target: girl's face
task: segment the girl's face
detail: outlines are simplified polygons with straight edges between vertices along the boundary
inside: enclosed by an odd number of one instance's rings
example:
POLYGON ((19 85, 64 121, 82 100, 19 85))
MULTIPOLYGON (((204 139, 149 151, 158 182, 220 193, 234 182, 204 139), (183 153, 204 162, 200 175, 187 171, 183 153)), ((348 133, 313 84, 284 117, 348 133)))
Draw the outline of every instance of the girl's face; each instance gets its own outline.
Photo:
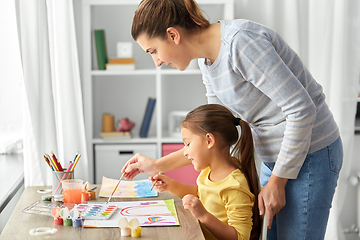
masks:
POLYGON ((193 132, 186 128, 182 127, 181 132, 184 144, 185 144, 184 149, 184 156, 186 156, 192 163, 193 164, 196 171, 200 171, 204 169, 209 166, 210 162, 208 147, 208 142, 206 136, 206 135, 201 136, 203 135, 194 134, 193 132))
POLYGON ((176 35, 172 35, 169 32, 167 40, 163 40, 157 37, 155 38, 150 38, 145 34, 141 34, 137 39, 137 41, 144 51, 151 55, 156 66, 159 67, 163 64, 170 65, 174 68, 176 68, 182 71, 186 69, 189 64, 191 60, 186 54, 186 51, 182 50, 180 43, 178 40, 176 35))

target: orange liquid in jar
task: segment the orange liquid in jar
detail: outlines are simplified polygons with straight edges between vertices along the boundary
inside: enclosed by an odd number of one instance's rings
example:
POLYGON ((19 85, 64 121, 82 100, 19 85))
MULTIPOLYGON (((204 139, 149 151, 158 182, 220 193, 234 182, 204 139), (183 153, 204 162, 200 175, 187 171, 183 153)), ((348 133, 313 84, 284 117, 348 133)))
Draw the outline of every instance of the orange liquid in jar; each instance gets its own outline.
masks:
POLYGON ((81 203, 82 189, 80 188, 78 189, 64 189, 63 192, 63 197, 64 203, 68 203, 79 204, 81 203))

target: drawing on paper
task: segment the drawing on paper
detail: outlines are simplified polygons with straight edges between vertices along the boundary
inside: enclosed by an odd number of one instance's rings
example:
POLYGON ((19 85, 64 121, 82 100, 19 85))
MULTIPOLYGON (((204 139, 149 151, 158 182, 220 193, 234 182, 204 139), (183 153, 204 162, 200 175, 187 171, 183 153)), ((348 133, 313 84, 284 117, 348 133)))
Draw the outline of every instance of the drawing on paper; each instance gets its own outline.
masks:
POLYGON ((159 202, 144 202, 137 206, 132 206, 126 207, 120 210, 120 214, 125 217, 134 217, 138 218, 140 217, 145 218, 147 219, 142 222, 143 226, 150 225, 176 224, 176 220, 172 218, 172 213, 167 209, 167 205, 165 203, 163 204, 159 204, 159 202), (170 220, 169 222, 169 218, 170 216, 170 220))
MULTIPOLYGON (((151 190, 152 186, 152 184, 150 180, 146 179, 142 180, 130 181, 122 180, 114 193, 113 198, 132 197, 153 197, 158 196, 158 194, 155 189, 151 190)), ((112 179, 104 177, 103 176, 101 188, 99 194, 100 197, 109 197, 113 191, 118 181, 117 179, 112 179)))
POLYGON ((84 227, 118 227, 118 220, 123 217, 126 217, 129 221, 133 218, 137 218, 140 226, 144 227, 149 226, 178 226, 179 223, 175 206, 173 198, 168 200, 148 201, 117 202, 112 202, 112 204, 116 204, 119 209, 117 213, 113 214, 109 220, 85 220, 83 224, 84 227))

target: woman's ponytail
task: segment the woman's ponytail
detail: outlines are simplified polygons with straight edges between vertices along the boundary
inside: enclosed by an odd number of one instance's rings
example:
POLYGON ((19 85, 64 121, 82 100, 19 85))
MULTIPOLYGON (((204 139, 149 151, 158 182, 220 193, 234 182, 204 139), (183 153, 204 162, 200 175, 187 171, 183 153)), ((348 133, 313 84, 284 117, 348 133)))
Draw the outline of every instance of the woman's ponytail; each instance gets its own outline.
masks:
POLYGON ((149 38, 158 37, 166 40, 166 30, 170 27, 180 27, 189 32, 197 31, 202 28, 207 28, 211 23, 204 17, 197 3, 193 0, 142 0, 134 14, 131 32, 133 39, 136 41, 140 34, 145 33, 149 38))
POLYGON ((193 22, 195 23, 202 28, 207 28, 210 24, 210 23, 203 15, 200 8, 197 3, 193 0, 184 0, 184 3, 187 10, 193 22))

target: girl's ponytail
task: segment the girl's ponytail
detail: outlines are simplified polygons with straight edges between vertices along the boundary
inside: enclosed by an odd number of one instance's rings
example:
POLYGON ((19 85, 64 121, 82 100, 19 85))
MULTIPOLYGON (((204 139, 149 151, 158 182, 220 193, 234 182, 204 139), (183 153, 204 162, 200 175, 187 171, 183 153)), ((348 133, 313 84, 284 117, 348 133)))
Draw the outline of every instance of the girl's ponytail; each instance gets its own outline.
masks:
POLYGON ((247 179, 249 186, 250 190, 255 196, 255 202, 253 208, 253 225, 250 240, 259 239, 261 231, 262 225, 262 221, 259 213, 258 204, 258 195, 260 191, 259 179, 258 176, 255 163, 254 148, 252 135, 251 130, 248 124, 242 120, 240 120, 241 131, 241 135, 239 140, 236 144, 231 154, 236 157, 240 160, 237 164, 239 165, 240 169, 243 173, 247 179))

